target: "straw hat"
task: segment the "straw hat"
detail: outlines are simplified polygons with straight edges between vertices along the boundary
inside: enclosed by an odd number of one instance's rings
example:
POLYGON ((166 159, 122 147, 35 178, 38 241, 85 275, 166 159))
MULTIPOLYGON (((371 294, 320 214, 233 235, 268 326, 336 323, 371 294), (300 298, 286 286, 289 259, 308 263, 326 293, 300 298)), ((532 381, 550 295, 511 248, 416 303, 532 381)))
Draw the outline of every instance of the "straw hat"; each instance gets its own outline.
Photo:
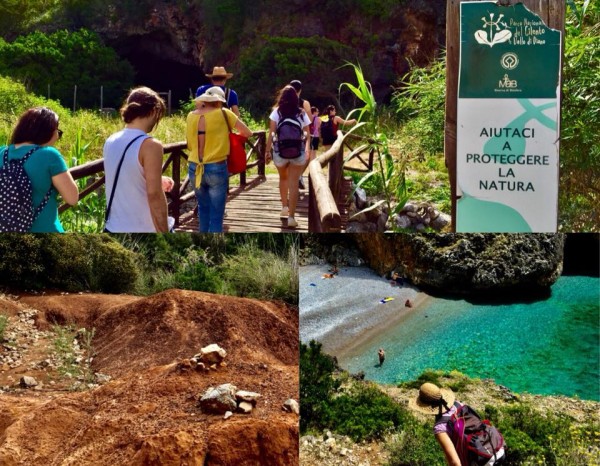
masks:
POLYGON ((449 408, 455 403, 455 395, 452 390, 439 387, 431 383, 423 383, 419 390, 419 394, 416 398, 409 400, 409 408, 422 413, 434 415, 438 414, 440 411, 440 406, 442 406, 442 412, 446 411, 442 404, 442 399, 449 408))
POLYGON ((214 102, 219 101, 225 103, 226 101, 225 95, 223 90, 218 86, 214 86, 207 89, 204 93, 197 97, 196 97, 195 101, 208 102, 214 102))
POLYGON ((229 79, 233 77, 233 73, 228 73, 224 67, 216 66, 213 69, 213 70, 212 74, 206 74, 204 75, 210 78, 216 78, 216 77, 229 79))

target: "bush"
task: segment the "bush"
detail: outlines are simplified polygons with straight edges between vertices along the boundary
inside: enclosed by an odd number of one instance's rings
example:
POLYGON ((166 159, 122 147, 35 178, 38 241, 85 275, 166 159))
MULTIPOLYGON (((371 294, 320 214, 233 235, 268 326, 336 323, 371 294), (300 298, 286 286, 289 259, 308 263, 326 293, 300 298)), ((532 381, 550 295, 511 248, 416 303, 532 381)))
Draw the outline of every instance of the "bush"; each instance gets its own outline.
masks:
POLYGON ((300 430, 305 433, 308 428, 325 428, 326 422, 325 417, 331 398, 340 386, 339 381, 335 380, 332 375, 337 365, 332 357, 322 352, 322 345, 313 339, 308 345, 300 342, 300 430))
POLYGON ((339 395, 331 400, 326 412, 327 427, 343 435, 347 435, 356 441, 382 439, 385 435, 406 424, 410 416, 405 409, 393 401, 389 396, 385 394, 375 385, 364 383, 358 383, 351 388, 349 392, 339 395))
POLYGON ((0 236, 0 283, 20 289, 34 289, 55 288, 68 291, 77 291, 88 290, 100 292, 117 293, 132 291, 138 278, 138 273, 135 263, 135 255, 121 246, 108 235, 61 235, 5 234, 0 236))
POLYGON ((561 140, 561 157, 560 161, 561 179, 559 207, 561 231, 597 231, 600 227, 600 214, 597 209, 600 198, 600 134, 596 128, 600 125, 600 37, 599 33, 600 9, 598 2, 584 2, 584 0, 568 0, 563 77, 561 140))
POLYGON ((77 85, 77 107, 100 107, 100 86, 104 87, 104 106, 118 107, 124 90, 133 84, 133 69, 128 62, 120 58, 112 48, 105 46, 97 33, 82 29, 76 32, 60 31, 49 34, 37 31, 25 36, 18 36, 13 43, 0 42, 0 66, 7 75, 20 80, 37 95, 47 95, 50 84, 50 96, 59 100, 65 105, 72 107, 73 103, 74 86, 77 85))
POLYGON ((600 439, 596 436, 597 427, 590 425, 576 425, 573 419, 563 414, 550 412, 542 414, 526 403, 495 409, 486 408, 485 413, 498 428, 504 437, 508 446, 506 455, 508 465, 521 465, 528 461, 542 462, 546 465, 553 466, 559 465, 586 466, 590 464, 597 464, 600 459, 600 439))
POLYGON ((239 247, 235 254, 225 257, 222 264, 219 268, 222 278, 227 282, 226 293, 234 295, 262 299, 279 299, 294 304, 298 303, 298 280, 297 265, 295 265, 295 251, 291 251, 288 257, 278 255, 262 249, 252 242, 247 242, 239 247))
POLYGON ((8 316, 4 315, 5 314, 0 314, 0 343, 4 342, 4 334, 8 325, 9 320, 8 316))
POLYGON ((414 418, 404 427, 404 431, 398 435, 397 439, 388 444, 387 448, 389 452, 389 466, 441 466, 446 464, 442 451, 433 433, 431 424, 418 422, 414 418))
POLYGON ((245 72, 236 79, 236 89, 243 97, 245 106, 255 115, 266 114, 273 104, 277 93, 284 83, 289 82, 295 78, 307 83, 303 88, 303 95, 317 96, 317 100, 324 99, 331 103, 336 101, 338 83, 351 75, 344 69, 338 70, 345 60, 354 58, 354 51, 349 47, 338 42, 315 36, 308 38, 269 37, 261 39, 253 46, 246 49, 240 54, 240 67, 245 72))
POLYGON ((427 157, 438 156, 443 153, 444 145, 445 103, 445 55, 433 62, 429 67, 423 68, 413 67, 411 71, 400 84, 399 90, 394 93, 392 104, 396 108, 396 112, 400 122, 404 124, 400 132, 401 138, 405 141, 402 149, 422 161, 427 157))

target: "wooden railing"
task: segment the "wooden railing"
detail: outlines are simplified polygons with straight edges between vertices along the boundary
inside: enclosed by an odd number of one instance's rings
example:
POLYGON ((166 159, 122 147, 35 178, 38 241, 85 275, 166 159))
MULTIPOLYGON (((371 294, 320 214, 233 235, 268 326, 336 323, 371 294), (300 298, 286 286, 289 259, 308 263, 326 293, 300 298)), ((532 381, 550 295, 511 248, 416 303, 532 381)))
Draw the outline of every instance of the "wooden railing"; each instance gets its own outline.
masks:
POLYGON ((351 170, 365 172, 373 170, 375 151, 372 140, 362 137, 338 131, 336 140, 331 148, 311 161, 309 165, 309 232, 340 232, 342 228, 342 219, 337 204, 345 203, 348 199, 342 199, 343 195, 344 170, 351 170), (347 164, 351 160, 358 160, 362 166, 350 168, 347 164), (344 156, 344 148, 350 149, 348 155, 344 156), (328 177, 322 170, 328 166, 328 177), (368 158, 362 157, 368 150, 368 158))
MULTIPOLYGON (((182 176, 182 158, 187 163, 188 156, 186 152, 187 148, 186 141, 162 145, 166 158, 161 169, 164 175, 171 167, 171 176, 175 183, 171 192, 167 194, 169 214, 175 218, 175 226, 179 225, 181 213, 181 206, 186 202, 194 198, 194 191, 189 189, 189 178, 186 171, 182 176)), ((247 149, 246 153, 247 165, 246 171, 239 174, 241 187, 246 185, 246 175, 249 170, 256 168, 259 176, 265 177, 266 131, 255 131, 246 144, 247 149)), ((79 194, 79 200, 83 199, 91 193, 103 187, 105 183, 104 168, 104 160, 100 159, 69 169, 71 174, 75 180, 91 177, 86 186, 79 194)), ((62 204, 59 209, 61 213, 71 207, 67 204, 62 204)))

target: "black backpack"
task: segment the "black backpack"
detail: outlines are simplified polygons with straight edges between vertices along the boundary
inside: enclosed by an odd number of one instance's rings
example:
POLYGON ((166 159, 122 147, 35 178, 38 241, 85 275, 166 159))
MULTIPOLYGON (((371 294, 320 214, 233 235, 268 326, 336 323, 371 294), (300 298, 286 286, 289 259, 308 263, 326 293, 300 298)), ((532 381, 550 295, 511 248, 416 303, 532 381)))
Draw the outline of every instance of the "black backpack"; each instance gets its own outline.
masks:
POLYGON ((451 428, 451 438, 463 465, 482 465, 486 463, 493 457, 495 457, 498 451, 505 446, 504 440, 499 431, 486 420, 482 420, 481 416, 472 408, 467 405, 462 405, 455 403, 457 409, 456 413, 452 415, 449 421, 451 428))
POLYGON ((334 119, 329 116, 327 120, 321 123, 321 135, 324 145, 330 145, 334 143, 336 139, 337 135, 336 136, 337 129, 335 124, 334 119))
POLYGON ((302 147, 304 143, 303 136, 303 129, 302 124, 298 119, 299 114, 292 118, 291 117, 283 118, 280 112, 278 110, 279 120, 276 130, 276 136, 277 152, 280 157, 286 159, 292 159, 300 157, 302 154, 302 147))
POLYGON ((40 148, 40 146, 36 146, 27 152, 25 156, 19 160, 8 160, 8 145, 3 153, 3 164, 0 170, 0 232, 29 232, 34 222, 47 204, 53 191, 53 187, 49 190, 40 204, 34 210, 33 203, 33 190, 31 181, 24 168, 24 164, 34 152, 40 148))

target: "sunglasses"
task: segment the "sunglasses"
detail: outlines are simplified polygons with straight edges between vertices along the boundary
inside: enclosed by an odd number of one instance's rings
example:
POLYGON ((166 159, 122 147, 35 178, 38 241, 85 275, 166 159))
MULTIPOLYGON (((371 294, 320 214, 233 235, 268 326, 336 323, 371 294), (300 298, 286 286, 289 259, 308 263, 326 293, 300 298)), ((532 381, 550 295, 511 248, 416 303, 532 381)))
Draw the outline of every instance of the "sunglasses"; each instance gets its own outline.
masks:
POLYGON ((57 128, 58 134, 58 139, 61 139, 63 134, 63 131, 62 130, 57 128))

